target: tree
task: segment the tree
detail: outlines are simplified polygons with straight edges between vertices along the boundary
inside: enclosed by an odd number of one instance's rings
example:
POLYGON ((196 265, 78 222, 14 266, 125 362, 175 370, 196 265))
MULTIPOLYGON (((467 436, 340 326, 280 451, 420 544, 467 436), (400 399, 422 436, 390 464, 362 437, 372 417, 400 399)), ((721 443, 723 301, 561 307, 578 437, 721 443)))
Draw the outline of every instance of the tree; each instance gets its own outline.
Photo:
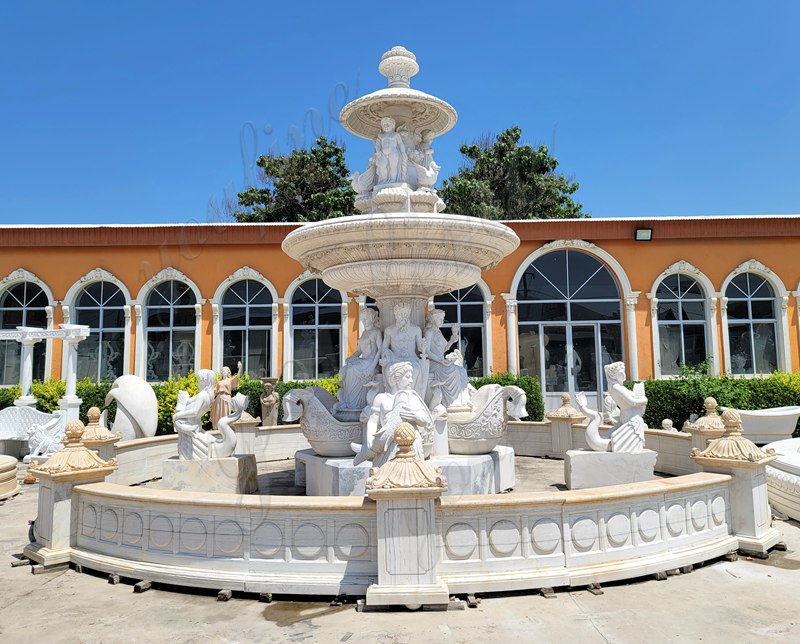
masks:
POLYGON ((470 145, 464 145, 459 149, 469 162, 457 174, 443 181, 441 193, 449 212, 491 219, 556 219, 588 217, 582 210, 582 205, 571 198, 580 185, 555 171, 559 162, 549 152, 546 146, 519 145, 521 129, 515 126, 503 132, 492 143, 489 139, 470 145))
POLYGON ((238 195, 239 208, 233 215, 240 222, 306 222, 315 221, 357 213, 354 206, 355 194, 348 179, 349 171, 345 162, 343 148, 323 136, 318 138, 310 150, 296 150, 287 156, 261 156, 257 161, 265 181, 265 187, 251 187, 238 195))

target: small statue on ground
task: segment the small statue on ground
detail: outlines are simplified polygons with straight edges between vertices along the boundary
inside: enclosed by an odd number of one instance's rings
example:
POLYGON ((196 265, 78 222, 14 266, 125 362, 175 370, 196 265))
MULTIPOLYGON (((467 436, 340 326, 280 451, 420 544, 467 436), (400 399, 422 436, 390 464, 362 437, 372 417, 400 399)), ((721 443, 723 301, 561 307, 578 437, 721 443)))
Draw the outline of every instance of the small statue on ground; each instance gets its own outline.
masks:
POLYGON ((342 381, 337 393, 337 402, 334 406, 333 411, 360 411, 366 406, 370 383, 374 380, 381 352, 383 337, 380 330, 374 327, 379 313, 373 308, 365 308, 361 316, 364 326, 364 330, 358 340, 357 348, 347 359, 340 372, 342 381))
POLYGON ((409 362, 413 371, 413 388, 421 397, 425 396, 428 377, 427 343, 424 342, 421 329, 417 326, 410 323, 411 305, 408 301, 400 301, 394 305, 395 323, 384 331, 381 353, 381 363, 385 377, 390 366, 399 362, 409 362))
POLYGON ((183 390, 179 391, 176 407, 176 411, 173 417, 173 426, 178 435, 178 451, 180 460, 193 460, 208 458, 207 444, 203 445, 202 439, 198 439, 198 435, 206 436, 202 429, 202 416, 211 409, 214 393, 214 382, 216 375, 211 369, 201 369, 198 373, 199 393, 190 397, 187 391, 183 390))
POLYGON ((667 431, 678 431, 674 426, 673 421, 670 419, 663 419, 662 422, 662 430, 667 431))
POLYGON ((242 362, 238 360, 237 365, 238 370, 236 375, 232 376, 230 368, 225 365, 222 369, 221 378, 216 384, 214 391, 215 395, 211 412, 211 421, 212 427, 216 430, 221 419, 228 415, 230 407, 231 397, 231 392, 239 387, 239 378, 242 374, 242 362))
POLYGON ((468 378, 466 370, 463 366, 463 359, 459 365, 460 352, 452 359, 444 354, 460 340, 457 325, 452 324, 450 341, 446 340, 441 330, 445 317, 445 311, 434 308, 427 312, 424 338, 428 347, 428 358, 430 362, 430 380, 439 386, 442 397, 442 403, 445 408, 458 407, 469 407, 470 391, 468 378))
POLYGON ((375 397, 364 426, 362 444, 353 461, 355 466, 365 461, 372 461, 373 467, 379 467, 394 457, 397 451, 394 434, 400 423, 407 422, 416 426, 417 430, 413 446, 417 458, 424 460, 423 442, 420 429, 428 433, 433 431, 433 419, 429 410, 423 399, 413 388, 413 368, 410 362, 398 362, 388 368, 388 391, 379 394, 375 397))
POLYGON ((275 383, 267 379, 264 383, 264 390, 260 397, 262 426, 273 426, 277 425, 278 415, 278 405, 280 398, 275 389, 275 383))

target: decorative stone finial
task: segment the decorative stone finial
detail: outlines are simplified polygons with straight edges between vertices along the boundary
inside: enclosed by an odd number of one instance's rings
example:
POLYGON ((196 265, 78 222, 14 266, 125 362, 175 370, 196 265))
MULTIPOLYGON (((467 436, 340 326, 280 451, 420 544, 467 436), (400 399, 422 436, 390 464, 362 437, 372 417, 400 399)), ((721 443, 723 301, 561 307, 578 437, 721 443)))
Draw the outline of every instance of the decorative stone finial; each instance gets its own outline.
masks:
POLYGON ((442 476, 440 467, 435 468, 426 462, 418 458, 413 448, 413 444, 417 436, 417 431, 411 423, 403 422, 395 429, 394 438, 398 448, 397 456, 378 468, 371 468, 369 477, 366 483, 367 495, 371 497, 383 496, 382 492, 388 492, 394 490, 411 492, 416 491, 424 496, 432 494, 438 496, 447 489, 447 482, 446 477, 442 476))
POLYGON ((558 408, 547 413, 546 416, 549 420, 563 420, 580 421, 585 419, 585 415, 573 407, 571 405, 571 400, 569 394, 562 394, 562 405, 558 408))
POLYGON ((401 46, 396 46, 383 54, 378 68, 380 73, 388 79, 388 87, 393 88, 401 87, 410 88, 410 78, 417 74, 419 70, 419 66, 413 53, 401 46))
POLYGON ((105 470, 109 473, 118 467, 116 457, 104 462, 95 452, 89 449, 83 444, 82 439, 86 426, 77 418, 66 425, 65 431, 65 449, 53 454, 45 463, 29 468, 29 472, 38 477, 42 474, 52 476, 79 472, 84 473, 96 470, 105 470))
POLYGON ((122 433, 113 433, 100 423, 101 413, 100 409, 96 407, 91 407, 87 413, 88 422, 80 440, 83 444, 93 448, 99 443, 102 443, 121 440, 122 433))
POLYGON ((708 447, 702 451, 696 448, 692 450, 692 457, 697 458, 743 461, 756 463, 766 459, 772 460, 775 456, 775 449, 762 450, 751 441, 742 435, 743 431, 740 414, 734 409, 728 408, 723 412, 721 420, 724 425, 725 435, 710 441, 708 447))

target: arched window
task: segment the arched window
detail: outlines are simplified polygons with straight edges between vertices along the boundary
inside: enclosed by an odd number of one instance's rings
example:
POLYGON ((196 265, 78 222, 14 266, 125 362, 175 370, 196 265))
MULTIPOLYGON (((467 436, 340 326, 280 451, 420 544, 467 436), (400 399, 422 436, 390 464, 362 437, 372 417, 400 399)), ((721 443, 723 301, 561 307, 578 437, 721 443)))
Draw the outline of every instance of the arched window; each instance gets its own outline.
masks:
POLYGON ((196 319, 195 308, 197 298, 189 285, 177 280, 167 280, 156 285, 148 295, 145 308, 145 316, 147 352, 146 357, 147 381, 161 381, 173 377, 185 376, 195 365, 195 341, 196 319))
POLYGON ((778 321, 775 294, 772 287, 764 277, 755 273, 745 272, 732 278, 725 291, 727 302, 727 317, 731 372, 735 374, 768 374, 778 369, 777 328, 778 321))
POLYGON ((561 393, 585 392, 590 405, 598 408, 599 397, 605 388, 604 365, 622 359, 623 353, 621 318, 622 312, 619 288, 609 268, 595 257, 579 250, 566 249, 552 251, 538 257, 529 265, 519 280, 516 295, 518 305, 519 357, 520 373, 534 375, 540 379, 547 409, 559 407, 561 393))
POLYGON ((270 376, 271 352, 272 315, 273 298, 267 286, 256 280, 246 279, 233 283, 224 293, 221 304, 222 312, 222 365, 230 367, 234 373, 237 360, 242 362, 245 373, 254 378, 270 376))
POLYGON ((435 307, 445 312, 445 325, 455 325, 459 331, 460 343, 453 348, 460 350, 469 376, 484 376, 485 354, 484 314, 485 304, 484 296, 477 284, 468 288, 456 290, 445 294, 436 296, 433 301, 435 307))
POLYGON ((701 364, 707 357, 707 339, 706 294, 697 280, 685 274, 672 274, 663 279, 656 290, 657 310, 660 371, 662 375, 677 375, 683 365, 695 367, 701 364))
MULTIPOLYGON (((0 295, 0 329, 12 330, 19 326, 25 326, 45 329, 48 324, 46 308, 49 304, 47 296, 41 287, 31 282, 23 281, 12 285, 0 295)), ((0 375, 3 385, 12 385, 19 382, 21 353, 19 343, 15 340, 1 340, 0 345, 0 375)), ((46 341, 40 341, 35 344, 33 350, 33 378, 43 380, 45 375, 46 341)))
POLYGON ((75 324, 90 326, 90 336, 78 344, 78 354, 77 375, 79 379, 88 377, 94 380, 113 380, 122 375, 125 349, 125 316, 124 307, 126 303, 124 294, 116 284, 106 281, 98 281, 88 285, 77 296, 75 307, 75 324))
POLYGON ((312 279, 299 284, 292 296, 290 310, 293 347, 293 367, 292 378, 297 379, 313 379, 332 376, 338 372, 341 362, 342 326, 342 297, 338 291, 329 287, 320 279, 312 279))

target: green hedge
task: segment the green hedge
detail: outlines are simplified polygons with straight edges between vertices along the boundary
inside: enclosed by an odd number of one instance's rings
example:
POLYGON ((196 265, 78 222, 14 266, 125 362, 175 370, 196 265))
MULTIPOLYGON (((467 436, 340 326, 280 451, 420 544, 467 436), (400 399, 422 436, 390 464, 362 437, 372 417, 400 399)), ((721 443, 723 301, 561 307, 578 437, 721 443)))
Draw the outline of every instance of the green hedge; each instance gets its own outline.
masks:
MULTIPOLYGON (((174 378, 152 385, 158 401, 158 434, 171 433, 173 429, 172 421, 179 391, 183 389, 194 395, 199 391, 197 376, 193 372, 181 378, 174 378)), ((477 388, 485 384, 515 385, 521 387, 527 395, 527 409, 529 416, 526 420, 542 420, 544 408, 539 384, 536 378, 525 376, 517 378, 507 373, 502 373, 484 378, 473 378, 469 381, 477 388)), ((110 381, 95 382, 87 378, 77 382, 76 393, 81 400, 80 417, 86 423, 88 409, 93 406, 103 409, 105 398, 112 385, 110 381)), ((32 393, 37 399, 37 408, 49 414, 58 408, 57 402, 65 393, 65 382, 58 380, 33 381, 32 393)), ((277 381, 275 391, 282 397, 291 389, 317 386, 327 389, 334 397, 342 380, 338 374, 331 378, 300 381, 277 381)), ((239 378, 239 387, 233 393, 241 392, 249 397, 248 412, 255 417, 261 414, 260 401, 263 385, 261 381, 244 375, 239 378)), ((0 409, 11 405, 20 394, 20 387, 0 389, 0 409)), ((117 404, 113 403, 109 407, 108 416, 109 422, 113 422, 117 404)), ((204 427, 211 427, 208 413, 204 418, 204 427)), ((278 422, 282 423, 283 410, 280 405, 278 422)))
MULTIPOLYGON (((670 418, 678 429, 693 413, 699 416, 704 414, 703 401, 708 396, 714 397, 720 406, 742 409, 758 409, 794 405, 800 405, 800 372, 790 373, 777 372, 764 378, 711 377, 691 372, 673 380, 645 380, 645 392, 648 399, 645 420, 649 427, 660 428, 662 419, 670 418)), ((800 422, 793 435, 800 436, 800 422)))

